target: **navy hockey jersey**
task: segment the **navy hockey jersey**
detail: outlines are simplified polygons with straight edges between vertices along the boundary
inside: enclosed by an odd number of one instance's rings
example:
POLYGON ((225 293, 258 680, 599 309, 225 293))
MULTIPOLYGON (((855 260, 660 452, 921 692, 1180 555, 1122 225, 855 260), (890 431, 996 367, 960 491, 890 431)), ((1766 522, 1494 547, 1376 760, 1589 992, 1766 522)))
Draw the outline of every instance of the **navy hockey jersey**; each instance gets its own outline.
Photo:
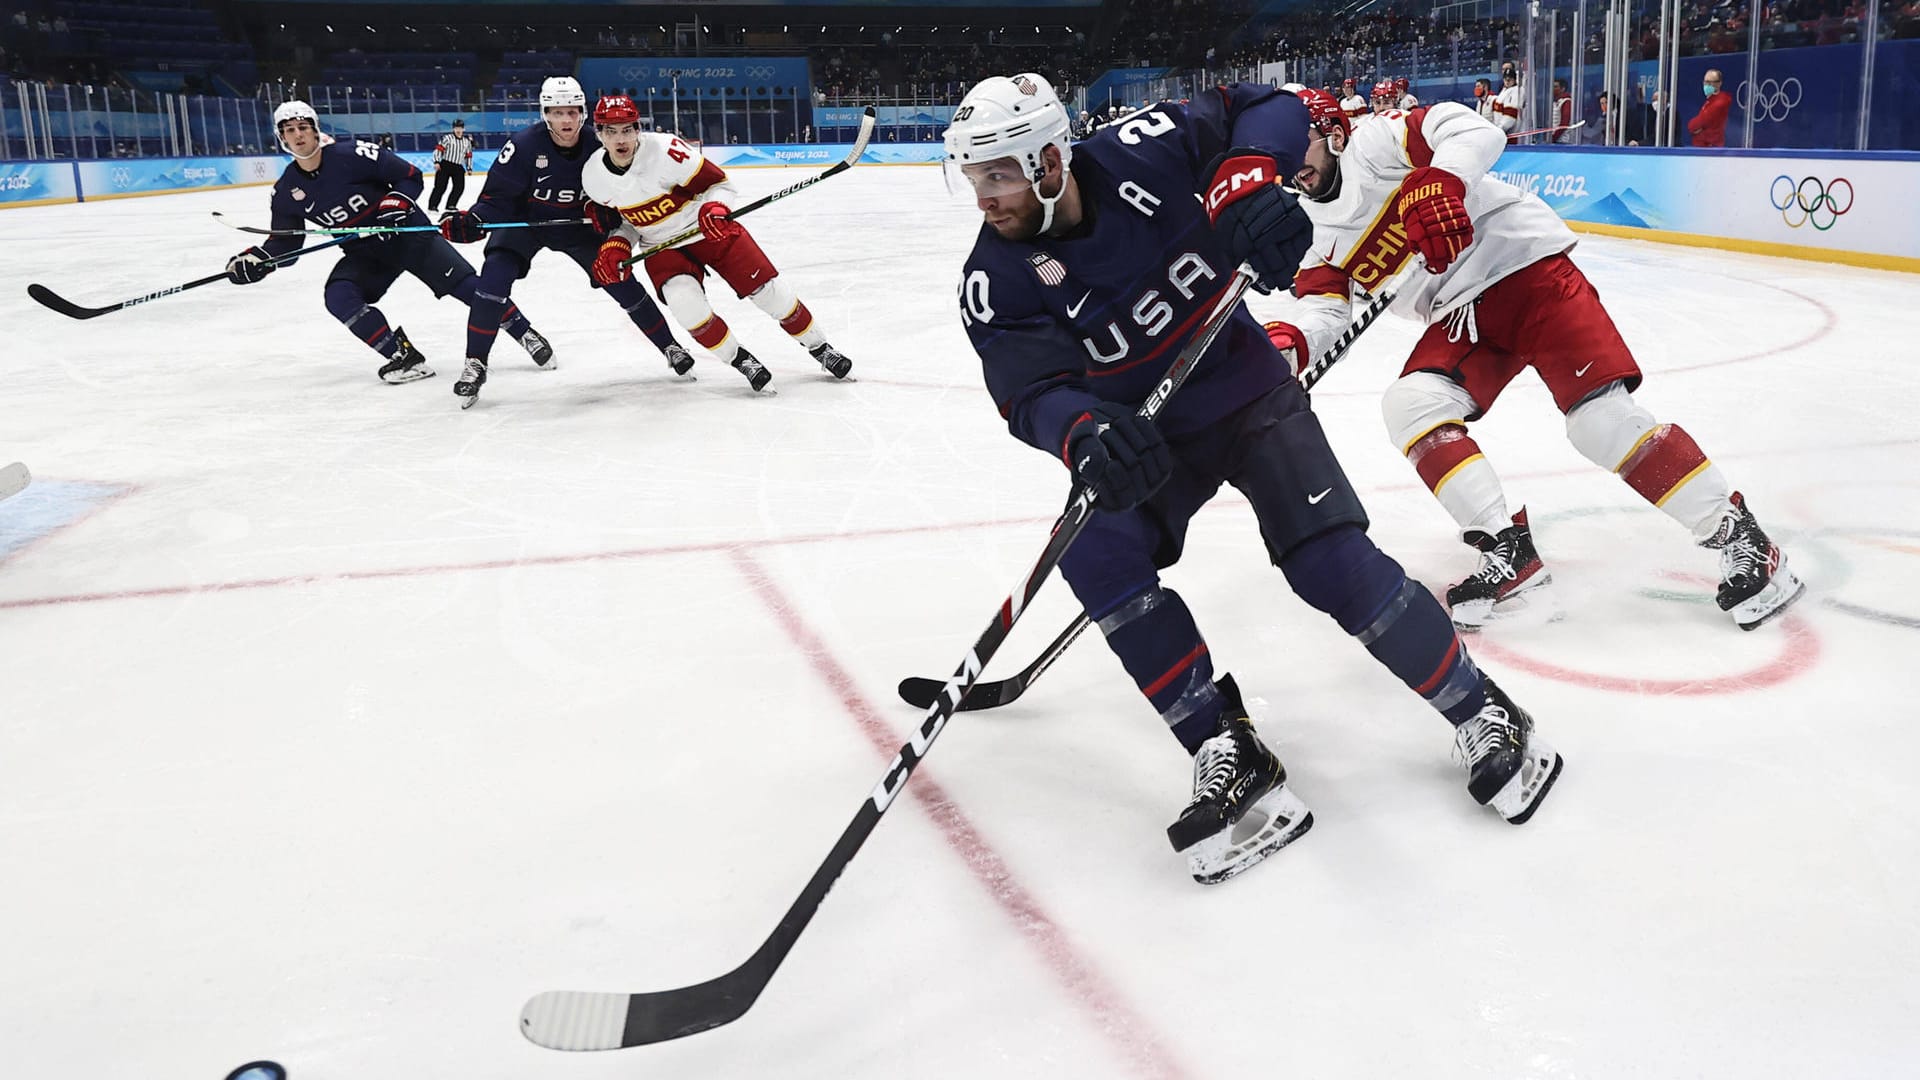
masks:
MULTIPOLYGON (((397 192, 416 202, 424 187, 421 171, 396 154, 366 141, 340 141, 321 147, 319 168, 310 172, 291 162, 273 188, 271 198, 271 227, 276 230, 299 229, 305 221, 327 229, 370 224, 380 202, 389 192, 397 192)), ((271 237, 261 246, 273 256, 288 254, 304 247, 304 237, 271 237)), ((342 246, 344 251, 369 251, 378 239, 371 237, 342 246)), ((432 222, 416 207, 407 219, 407 225, 428 225, 432 222)))
POLYGON ((586 198, 581 183, 581 167, 598 144, 590 126, 583 125, 580 139, 572 149, 555 146, 545 122, 537 122, 514 135, 493 162, 473 213, 489 223, 583 219, 586 198))
MULTIPOLYGON (((1158 382, 1228 286, 1235 270, 1200 201, 1216 160, 1234 147, 1257 147, 1276 156, 1282 177, 1297 172, 1306 148, 1308 123, 1304 104, 1284 91, 1238 84, 1211 91, 1187 105, 1163 103, 1103 129, 1074 148, 1071 164, 1086 217, 1069 235, 1009 242, 984 223, 963 272, 960 295, 963 324, 982 362, 987 386, 1014 436, 1061 458, 1068 425, 1096 400, 1138 405, 1158 382)), ((1190 434, 1249 403, 1289 379, 1291 369, 1242 305, 1156 421, 1170 438, 1190 434)))

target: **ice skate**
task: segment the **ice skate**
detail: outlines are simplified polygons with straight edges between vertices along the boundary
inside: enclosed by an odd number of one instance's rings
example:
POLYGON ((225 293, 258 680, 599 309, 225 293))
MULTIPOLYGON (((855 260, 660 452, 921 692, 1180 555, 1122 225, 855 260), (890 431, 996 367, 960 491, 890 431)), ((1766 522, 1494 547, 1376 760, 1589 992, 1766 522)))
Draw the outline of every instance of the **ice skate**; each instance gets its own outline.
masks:
POLYGON ((810 354, 821 366, 826 371, 836 379, 845 379, 851 371, 851 360, 828 343, 823 342, 809 350, 810 354))
POLYGON ((742 347, 730 364, 746 377, 752 390, 756 392, 762 391, 768 384, 772 377, 763 364, 742 347))
POLYGON ((1733 507, 1725 515, 1715 535, 1701 545, 1721 552, 1721 580, 1716 597, 1717 606, 1731 614, 1739 628, 1750 631, 1782 613, 1805 593, 1805 586, 1789 568, 1784 554, 1766 535, 1738 491, 1729 496, 1733 507))
POLYGON ((1548 584, 1552 581, 1534 547, 1525 508, 1513 516, 1513 524, 1494 535, 1478 530, 1470 530, 1465 538, 1481 552, 1480 564, 1474 574, 1448 589, 1446 599, 1454 625, 1465 630, 1477 630, 1488 622, 1524 609, 1528 604, 1523 595, 1548 584))
POLYGON ((1227 700, 1216 734, 1204 742, 1194 757, 1194 795, 1167 834, 1175 850, 1187 853, 1193 878, 1203 884, 1217 884, 1241 873, 1305 833, 1313 825, 1311 811, 1287 789, 1285 770, 1275 755, 1262 744, 1252 726, 1233 680, 1228 675, 1216 683, 1227 700))
POLYGON ((1531 717, 1490 680, 1486 680, 1486 701, 1479 713, 1456 727, 1455 756, 1469 771, 1469 793, 1478 802, 1495 810, 1511 824, 1523 824, 1530 819, 1555 783, 1564 763, 1559 754, 1534 733, 1531 717))
POLYGON ((666 348, 665 357, 672 372, 677 376, 687 376, 693 367, 696 358, 683 346, 676 343, 666 348))
POLYGON ((530 327, 525 333, 519 336, 518 340, 538 367, 544 370, 551 370, 556 366, 554 362, 554 350, 546 338, 530 327))
POLYGON ((393 354, 378 370, 379 378, 391 384, 400 384, 430 377, 435 374, 431 368, 427 367, 423 356, 409 340, 403 328, 395 327, 393 332, 399 344, 393 354))
POLYGON ((460 398, 460 406, 463 410, 471 407, 477 400, 479 393, 487 378, 487 365, 484 360, 476 358, 467 358, 461 374, 452 391, 460 398))

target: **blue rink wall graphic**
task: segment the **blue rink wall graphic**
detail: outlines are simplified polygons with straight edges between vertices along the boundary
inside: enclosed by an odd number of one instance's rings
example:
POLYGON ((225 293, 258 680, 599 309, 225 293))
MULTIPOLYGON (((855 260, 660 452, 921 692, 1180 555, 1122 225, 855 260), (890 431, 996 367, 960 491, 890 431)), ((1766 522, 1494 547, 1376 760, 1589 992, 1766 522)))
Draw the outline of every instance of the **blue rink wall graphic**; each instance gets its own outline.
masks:
MULTIPOLYGON (((1824 258, 1886 268, 1920 270, 1920 216, 1909 212, 1912 191, 1920 191, 1920 152, 1766 151, 1511 146, 1494 165, 1493 174, 1537 195, 1569 222, 1618 235, 1635 235, 1757 252, 1824 258)), ((285 170, 284 155, 55 162, 0 162, 0 208, 269 183, 285 170)), ((724 167, 827 166, 843 159, 846 144, 705 145, 705 156, 724 167)), ((928 143, 880 143, 869 146, 860 160, 868 164, 930 164, 943 159, 942 146, 928 143)), ((433 168, 430 152, 406 152, 401 155, 429 173, 433 168)), ((485 173, 496 151, 475 151, 474 172, 485 173)))

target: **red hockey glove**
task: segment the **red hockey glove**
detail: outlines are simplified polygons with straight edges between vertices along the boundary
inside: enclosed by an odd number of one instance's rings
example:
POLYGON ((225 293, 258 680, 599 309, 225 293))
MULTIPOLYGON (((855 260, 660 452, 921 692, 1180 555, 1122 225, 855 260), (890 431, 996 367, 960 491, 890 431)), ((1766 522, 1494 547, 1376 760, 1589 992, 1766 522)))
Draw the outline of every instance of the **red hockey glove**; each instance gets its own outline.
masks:
POLYGON ((716 241, 724 239, 733 234, 737 228, 728 216, 730 212, 729 207, 718 202, 709 201, 702 204, 698 211, 699 227, 706 239, 716 241))
POLYGON ((1264 324, 1264 328, 1269 338, 1287 361, 1293 375, 1296 379, 1306 369, 1309 350, 1307 340, 1303 332, 1293 325, 1277 321, 1264 324))
POLYGON ((632 243, 623 236, 612 236, 602 243, 590 271, 593 281, 601 287, 632 279, 631 269, 625 261, 632 256, 632 243))
POLYGON ((1257 290, 1264 292, 1287 288, 1312 242, 1313 226, 1295 196, 1280 186, 1281 168, 1274 156, 1258 149, 1236 148, 1217 160, 1204 202, 1215 233, 1222 238, 1234 263, 1247 263, 1255 273, 1257 290))
POLYGON ((623 219, 619 212, 612 207, 594 202, 589 201, 585 203, 585 213, 595 229, 605 236, 615 232, 622 223, 623 219))
POLYGON ((1473 240, 1473 226, 1464 206, 1465 185, 1458 177, 1443 170, 1423 166, 1410 173, 1394 196, 1397 213, 1406 229, 1410 243, 1425 259, 1428 272, 1436 274, 1443 272, 1473 240))
POLYGON ((484 221, 471 211, 455 209, 446 213, 439 222, 439 230, 444 237, 454 243, 473 243, 485 238, 484 221))

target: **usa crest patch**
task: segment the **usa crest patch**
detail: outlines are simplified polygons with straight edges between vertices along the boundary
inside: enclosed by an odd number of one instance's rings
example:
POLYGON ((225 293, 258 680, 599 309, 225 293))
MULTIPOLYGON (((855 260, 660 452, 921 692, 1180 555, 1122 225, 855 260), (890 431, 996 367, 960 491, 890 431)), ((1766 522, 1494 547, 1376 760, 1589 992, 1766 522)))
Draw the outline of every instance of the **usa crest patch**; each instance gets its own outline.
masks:
POLYGON ((291 198, 296 201, 304 201, 306 194, 301 188, 295 187, 290 192, 291 198))
POLYGON ((1063 264, 1048 253, 1041 252, 1030 256, 1028 261, 1040 279, 1047 285, 1058 286, 1062 284, 1067 272, 1063 264))
POLYGON ((538 169, 543 169, 548 167, 549 161, 546 155, 542 154, 535 157, 534 167, 538 169))

